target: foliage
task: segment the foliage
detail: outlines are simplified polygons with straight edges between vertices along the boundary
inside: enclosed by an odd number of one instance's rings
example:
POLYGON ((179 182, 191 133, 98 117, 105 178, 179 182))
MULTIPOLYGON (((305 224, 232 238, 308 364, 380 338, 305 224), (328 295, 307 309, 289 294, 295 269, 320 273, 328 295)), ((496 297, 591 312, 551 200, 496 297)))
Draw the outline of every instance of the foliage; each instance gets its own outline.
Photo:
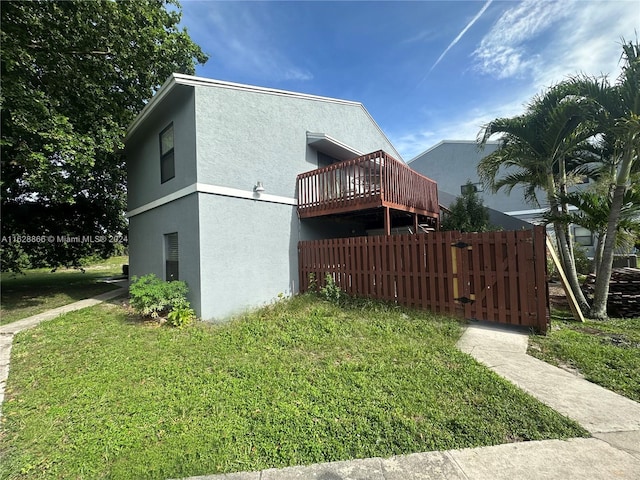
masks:
POLYGON ((315 274, 316 273, 309 273, 308 278, 309 281, 308 290, 312 292, 317 292, 318 290, 317 280, 315 274))
POLYGON ((187 284, 183 281, 175 281, 167 282, 160 279, 155 274, 149 274, 138 278, 134 276, 132 279, 129 291, 130 295, 130 304, 135 311, 140 315, 147 317, 156 318, 165 312, 168 313, 175 310, 180 310, 174 317, 173 323, 180 324, 174 326, 180 326, 183 322, 188 321, 190 307, 187 297, 188 289, 187 284))
POLYGON ((488 209, 484 206, 483 201, 476 193, 472 183, 468 181, 462 194, 450 207, 450 212, 446 213, 441 225, 441 230, 454 230, 464 232, 484 232, 490 229, 488 209))
POLYGON ((5 324, 103 293, 116 288, 114 284, 101 282, 106 277, 117 276, 121 274, 122 265, 127 263, 127 257, 120 256, 85 265, 82 271, 75 269, 57 269, 54 273, 49 269, 41 269, 27 270, 20 274, 8 273, 2 273, 0 277, 1 292, 0 324, 5 324))
POLYGON ((457 320, 371 301, 345 302, 338 306, 309 294, 278 302, 223 324, 198 323, 191 328, 174 331, 131 320, 122 309, 106 304, 68 314, 16 335, 3 410, 3 433, 0 439, 0 478, 9 478, 24 469, 26 478, 109 478, 168 479, 332 461, 499 444, 512 441, 583 436, 588 434, 573 422, 551 410, 454 347, 462 331, 457 320))
POLYGON ((640 328, 640 319, 612 319, 606 322, 595 321, 580 322, 552 320, 552 327, 546 336, 531 336, 529 354, 553 364, 576 370, 588 380, 636 401, 640 401, 640 328))
POLYGON ((331 302, 335 303, 339 303, 342 296, 343 298, 343 293, 340 288, 335 281, 332 275, 331 276, 328 272, 325 277, 325 285, 320 288, 320 293, 322 297, 331 302))
POLYGON ((2 77, 1 116, 2 178, 0 193, 2 200, 2 235, 36 237, 48 240, 28 243, 2 242, 2 271, 20 271, 25 265, 22 253, 28 255, 31 267, 77 266, 81 258, 94 254, 106 258, 115 252, 128 227, 122 213, 126 207, 125 163, 122 153, 122 143, 126 128, 171 72, 194 73, 196 63, 204 63, 207 58, 184 30, 179 29, 180 13, 178 4, 172 0, 118 1, 99 0, 90 2, 76 1, 3 2, 1 10, 1 73, 2 77), (68 242, 58 239, 93 236, 91 241, 68 242))
POLYGON ((181 306, 173 309, 168 313, 167 318, 169 324, 174 327, 181 328, 188 325, 194 321, 196 317, 195 311, 189 307, 181 306))
POLYGON ((579 244, 575 244, 574 249, 574 255, 576 270, 579 274, 583 275, 587 275, 592 272, 592 261, 588 258, 586 248, 579 244))

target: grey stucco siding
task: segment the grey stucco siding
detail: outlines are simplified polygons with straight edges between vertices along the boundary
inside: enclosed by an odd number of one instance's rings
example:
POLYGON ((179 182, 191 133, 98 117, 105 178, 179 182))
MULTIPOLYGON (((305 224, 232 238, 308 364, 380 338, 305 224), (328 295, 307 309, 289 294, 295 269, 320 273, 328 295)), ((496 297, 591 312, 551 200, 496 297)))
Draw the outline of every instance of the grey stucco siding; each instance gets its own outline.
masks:
POLYGON ((196 87, 196 119, 198 170, 198 182, 246 190, 251 190, 256 181, 262 181, 267 193, 292 198, 296 197, 296 175, 318 167, 316 151, 307 146, 306 131, 325 133, 363 153, 382 149, 392 154, 395 150, 362 106, 351 102, 339 102, 212 86, 208 87, 196 87))
MULTIPOLYGON (((477 167, 481 159, 498 149, 498 143, 488 143, 483 150, 479 150, 475 142, 465 141, 467 142, 445 141, 420 155, 409 162, 409 166, 416 171, 431 178, 437 182, 440 190, 456 195, 461 195, 461 187, 469 180, 473 183, 481 182, 477 172, 477 167)), ((522 187, 516 186, 509 195, 502 189, 494 194, 489 191, 479 192, 479 197, 482 198, 485 206, 502 212, 524 210, 538 207, 524 201, 522 187)), ((544 202, 544 194, 539 199, 544 202)))
POLYGON ((274 301, 280 293, 289 296, 298 290, 298 265, 297 261, 298 221, 295 206, 201 193, 199 197, 200 235, 201 307, 200 314, 203 320, 223 320, 232 315, 274 301))
POLYGON ((173 95, 164 98, 153 111, 153 115, 146 120, 126 142, 126 150, 128 174, 128 211, 133 210, 196 182, 195 101, 193 87, 177 86, 173 95), (174 148, 175 178, 161 184, 160 163, 160 150, 159 135, 172 121, 174 128, 174 148))
POLYGON ((200 312, 200 281, 198 205, 197 194, 192 194, 130 218, 129 237, 129 268, 130 276, 142 276, 154 272, 160 279, 165 279, 165 234, 178 233, 179 279, 185 281, 189 288, 189 299, 196 312, 200 312))

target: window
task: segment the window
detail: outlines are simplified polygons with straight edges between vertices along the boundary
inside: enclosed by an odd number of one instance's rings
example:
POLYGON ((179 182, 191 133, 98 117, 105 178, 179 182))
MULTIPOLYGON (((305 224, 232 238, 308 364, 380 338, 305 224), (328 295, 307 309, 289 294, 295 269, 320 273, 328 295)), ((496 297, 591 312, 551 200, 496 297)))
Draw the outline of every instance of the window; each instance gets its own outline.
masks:
POLYGON ((178 233, 171 233, 164 235, 165 241, 165 280, 168 281, 179 280, 179 264, 178 233))
POLYGON ((175 177, 174 150, 174 140, 173 123, 172 123, 160 133, 160 152, 161 174, 161 183, 164 183, 175 177))
POLYGON ((474 193, 481 192, 483 191, 482 184, 480 183, 468 183, 464 185, 463 184, 460 188, 462 196, 463 195, 469 193, 474 193))
POLYGON ((574 229, 574 236, 575 242, 583 246, 593 246, 593 237, 591 231, 585 228, 576 226, 574 229))

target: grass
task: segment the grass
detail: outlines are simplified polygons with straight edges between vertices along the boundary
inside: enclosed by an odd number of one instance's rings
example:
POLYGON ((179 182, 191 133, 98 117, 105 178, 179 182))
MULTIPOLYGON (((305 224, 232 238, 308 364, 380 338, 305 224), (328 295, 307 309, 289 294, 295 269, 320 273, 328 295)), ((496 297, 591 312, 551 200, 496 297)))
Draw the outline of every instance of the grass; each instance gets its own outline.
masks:
POLYGON ((579 425, 546 407, 455 348, 462 327, 454 320, 371 302, 352 302, 341 307, 310 296, 297 296, 220 325, 199 323, 180 330, 137 320, 120 307, 106 304, 63 315, 15 337, 2 421, 3 431, 0 441, 0 479, 78 478, 139 478, 162 479, 322 462, 550 438, 564 438, 588 435, 579 425))
POLYGON ((48 269, 34 269, 19 275, 8 273, 2 273, 0 277, 1 284, 0 309, 0 325, 9 323, 27 317, 108 291, 116 287, 98 281, 103 278, 122 274, 122 265, 128 263, 128 258, 124 256, 119 256, 85 267, 85 272, 73 269, 62 269, 52 272, 48 269))
POLYGON ((628 319, 613 319, 606 321, 596 321, 588 320, 583 323, 568 320, 570 315, 565 315, 561 312, 556 312, 551 322, 552 327, 546 336, 531 336, 530 341, 529 354, 555 365, 577 372, 588 380, 636 401, 640 401, 640 318, 628 319))

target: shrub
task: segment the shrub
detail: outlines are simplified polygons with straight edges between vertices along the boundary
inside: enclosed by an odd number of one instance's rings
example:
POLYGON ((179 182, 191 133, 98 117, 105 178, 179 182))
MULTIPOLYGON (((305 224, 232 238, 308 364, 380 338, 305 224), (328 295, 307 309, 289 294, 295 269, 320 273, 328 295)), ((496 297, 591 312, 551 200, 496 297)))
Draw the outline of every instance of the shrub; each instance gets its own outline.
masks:
POLYGON ((171 326, 180 328, 189 324, 196 318, 194 310, 188 307, 181 306, 174 309, 168 313, 167 318, 168 322, 171 326))
POLYGON ((174 310, 187 309, 193 312, 187 299, 188 287, 184 281, 177 281, 165 282, 153 274, 149 274, 141 277, 133 277, 130 287, 130 304, 137 313, 145 317, 157 318, 160 314, 174 310))
POLYGON ((342 295, 342 292, 340 288, 335 282, 334 278, 328 273, 327 273, 325 277, 325 286, 320 288, 320 293, 325 299, 334 303, 338 303, 342 295))

